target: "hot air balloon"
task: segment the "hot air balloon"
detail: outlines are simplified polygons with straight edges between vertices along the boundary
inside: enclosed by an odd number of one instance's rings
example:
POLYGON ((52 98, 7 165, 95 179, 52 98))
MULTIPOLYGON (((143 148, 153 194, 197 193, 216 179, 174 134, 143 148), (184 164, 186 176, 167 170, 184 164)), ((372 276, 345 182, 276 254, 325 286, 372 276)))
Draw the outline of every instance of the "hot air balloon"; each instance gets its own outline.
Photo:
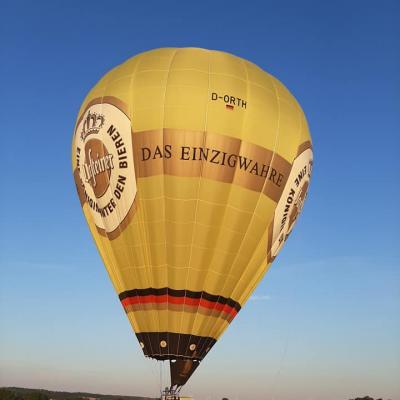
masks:
POLYGON ((292 229, 306 198, 312 166, 312 148, 307 123, 301 107, 281 82, 250 62, 225 52, 193 48, 161 48, 137 55, 107 73, 90 91, 80 109, 73 138, 72 155, 73 172, 83 212, 109 275, 145 356, 170 362, 171 396, 183 386, 241 309, 277 255, 292 229))

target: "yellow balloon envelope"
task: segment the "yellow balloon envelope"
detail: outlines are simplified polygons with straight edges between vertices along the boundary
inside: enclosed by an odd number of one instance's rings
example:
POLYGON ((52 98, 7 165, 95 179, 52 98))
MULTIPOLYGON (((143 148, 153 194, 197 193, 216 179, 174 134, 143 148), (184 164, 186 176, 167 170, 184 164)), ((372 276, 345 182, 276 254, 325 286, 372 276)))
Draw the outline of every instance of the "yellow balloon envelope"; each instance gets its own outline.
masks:
POLYGON ((77 120, 72 149, 73 170, 82 209, 107 270, 145 355, 160 360, 170 360, 172 386, 179 387, 185 383, 240 310, 275 258, 289 234, 305 200, 312 167, 312 149, 306 119, 296 100, 279 81, 250 62, 227 53, 194 48, 162 48, 139 54, 107 73, 92 89, 83 103, 77 120))

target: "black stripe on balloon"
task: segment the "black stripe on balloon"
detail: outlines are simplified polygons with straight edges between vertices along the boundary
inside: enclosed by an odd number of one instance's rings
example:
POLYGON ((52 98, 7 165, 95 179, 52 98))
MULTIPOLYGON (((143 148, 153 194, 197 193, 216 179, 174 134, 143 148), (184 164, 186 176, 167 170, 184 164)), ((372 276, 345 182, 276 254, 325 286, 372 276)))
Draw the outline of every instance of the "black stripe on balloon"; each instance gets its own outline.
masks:
POLYGON ((136 333, 137 338, 140 343, 144 353, 148 357, 154 358, 158 360, 177 359, 185 359, 202 360, 217 341, 211 337, 206 337, 180 333, 168 332, 142 332, 140 333, 136 333))
POLYGON ((233 308, 238 312, 240 311, 241 307, 239 303, 230 298, 226 298, 221 296, 210 294, 204 291, 195 292, 188 290, 178 290, 165 287, 163 288, 157 288, 135 289, 122 292, 119 294, 119 298, 121 301, 127 298, 134 297, 138 297, 152 295, 156 296, 169 295, 175 297, 186 297, 196 299, 202 298, 206 300, 224 305, 226 304, 233 308))

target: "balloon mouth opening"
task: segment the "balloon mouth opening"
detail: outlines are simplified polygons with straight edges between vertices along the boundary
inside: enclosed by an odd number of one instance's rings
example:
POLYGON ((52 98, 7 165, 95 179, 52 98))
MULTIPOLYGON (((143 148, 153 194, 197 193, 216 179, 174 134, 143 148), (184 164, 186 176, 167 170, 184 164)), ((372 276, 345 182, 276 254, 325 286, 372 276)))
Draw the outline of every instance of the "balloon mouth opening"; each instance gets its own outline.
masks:
POLYGON ((184 356, 170 355, 145 355, 145 357, 159 361, 170 361, 170 363, 175 363, 179 361, 190 361, 196 363, 200 363, 203 359, 184 356))

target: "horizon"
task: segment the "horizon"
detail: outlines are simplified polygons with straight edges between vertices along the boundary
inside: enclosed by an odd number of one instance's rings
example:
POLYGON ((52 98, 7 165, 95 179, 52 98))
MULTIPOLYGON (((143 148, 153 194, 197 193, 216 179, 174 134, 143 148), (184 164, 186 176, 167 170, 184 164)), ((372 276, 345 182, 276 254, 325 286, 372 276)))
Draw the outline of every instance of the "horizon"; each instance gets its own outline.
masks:
MULTIPOLYGON (((61 394, 66 393, 70 395, 73 394, 92 395, 97 396, 93 398, 102 398, 99 396, 111 397, 132 398, 145 398, 140 395, 131 395, 109 394, 100 393, 80 392, 74 392, 50 390, 39 388, 33 388, 11 387, 0 387, 0 390, 4 389, 12 391, 16 388, 17 392, 21 390, 26 391, 40 392, 57 393, 61 394)), ((375 399, 367 395, 362 396, 358 396, 354 399, 346 399, 349 400, 373 400, 375 399)), ((144 397, 147 399, 152 400, 156 398, 144 397)), ((225 397, 221 400, 230 400, 225 397)), ((378 398, 375 400, 383 400, 382 398, 378 398)), ((89 397, 82 397, 82 399, 86 399, 89 397)), ((183 399, 189 398, 184 396, 183 399)), ((156 399, 159 399, 158 395, 156 399)), ((386 400, 392 400, 391 398, 386 400)))

